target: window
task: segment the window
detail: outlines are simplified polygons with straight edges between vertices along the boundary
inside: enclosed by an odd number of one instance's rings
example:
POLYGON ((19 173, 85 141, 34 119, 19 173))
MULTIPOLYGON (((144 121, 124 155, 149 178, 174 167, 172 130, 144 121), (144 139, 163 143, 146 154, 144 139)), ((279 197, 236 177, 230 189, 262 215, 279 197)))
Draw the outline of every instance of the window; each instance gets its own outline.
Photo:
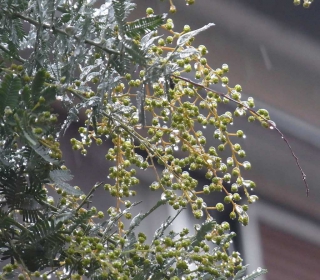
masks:
POLYGON ((249 271, 253 270, 260 266, 268 269, 269 272, 265 275, 260 277, 259 280, 284 280, 288 279, 293 280, 311 280, 318 279, 320 274, 320 268, 319 264, 320 254, 320 226, 315 223, 276 207, 260 203, 249 212, 250 222, 250 226, 241 228, 242 243, 243 241, 245 262, 250 264, 249 271))

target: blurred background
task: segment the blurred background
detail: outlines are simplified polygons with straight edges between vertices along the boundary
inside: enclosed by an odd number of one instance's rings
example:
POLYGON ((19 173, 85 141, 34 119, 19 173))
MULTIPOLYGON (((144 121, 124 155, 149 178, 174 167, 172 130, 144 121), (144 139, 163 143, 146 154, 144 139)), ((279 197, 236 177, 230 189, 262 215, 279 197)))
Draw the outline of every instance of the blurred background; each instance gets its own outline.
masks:
MULTIPOLYGON (((310 280, 319 279, 320 269, 318 263, 320 259, 320 191, 319 187, 320 177, 320 23, 320 1, 314 1, 310 9, 294 6, 291 0, 197 0, 194 6, 185 6, 185 1, 176 0, 177 14, 168 16, 174 20, 176 31, 182 30, 184 24, 190 25, 192 29, 197 29, 210 22, 215 22, 215 26, 197 36, 194 46, 204 44, 209 51, 207 58, 211 67, 216 68, 227 62, 231 71, 228 75, 231 87, 238 83, 242 86, 244 97, 253 96, 256 102, 256 108, 264 108, 268 110, 272 119, 290 142, 306 174, 310 189, 310 196, 306 197, 305 188, 300 171, 288 147, 275 130, 266 130, 257 123, 247 123, 247 118, 239 118, 235 120, 234 129, 243 129, 247 137, 239 142, 247 153, 247 159, 252 163, 252 169, 247 176, 257 184, 256 194, 261 198, 258 203, 251 205, 249 211, 250 221, 247 227, 231 221, 232 230, 238 233, 232 248, 241 252, 245 263, 250 264, 249 271, 261 267, 269 269, 267 274, 258 278, 262 280, 310 280)), ((88 191, 96 181, 107 181, 108 167, 102 151, 93 145, 85 159, 79 152, 70 152, 70 145, 67 140, 63 145, 67 165, 71 168, 75 178, 73 182, 88 191)), ((153 179, 146 173, 141 173, 143 176, 137 189, 138 194, 137 201, 143 201, 134 211, 142 211, 149 209, 159 200, 161 193, 148 191, 148 186, 153 179)), ((148 231, 150 236, 166 217, 176 213, 169 207, 163 206, 142 224, 142 230, 148 231)), ((169 2, 156 0, 137 0, 138 8, 133 17, 144 16, 146 7, 152 6, 157 14, 169 11, 169 2)), ((193 227, 194 221, 191 214, 186 209, 173 226, 174 231, 185 227, 193 227)), ((100 209, 106 211, 114 199, 103 196, 96 192, 94 199, 100 209)), ((77 126, 72 126, 67 133, 67 138, 76 136, 77 126)), ((229 212, 227 208, 224 214, 217 216, 218 220, 228 219, 229 212)), ((196 176, 201 185, 202 175, 200 171, 196 176)), ((214 131, 207 128, 208 140, 214 131)), ((230 111, 236 107, 230 104, 230 111)))

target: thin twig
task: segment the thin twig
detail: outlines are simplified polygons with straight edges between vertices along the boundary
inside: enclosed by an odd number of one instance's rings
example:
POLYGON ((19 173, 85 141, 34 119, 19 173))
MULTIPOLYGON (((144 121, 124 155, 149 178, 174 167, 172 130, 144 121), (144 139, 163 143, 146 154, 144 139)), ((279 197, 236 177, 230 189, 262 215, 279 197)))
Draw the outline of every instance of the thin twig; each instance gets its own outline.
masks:
POLYGON ((215 91, 203 85, 196 83, 189 79, 180 76, 172 75, 174 77, 178 79, 182 80, 191 84, 202 88, 208 91, 218 94, 218 95, 227 99, 245 108, 249 111, 255 115, 256 115, 268 123, 270 127, 274 128, 279 134, 283 140, 284 140, 290 151, 292 156, 293 156, 298 167, 301 173, 302 177, 306 190, 306 196, 310 195, 309 194, 309 187, 306 179, 306 175, 303 170, 301 166, 298 158, 294 152, 288 140, 281 131, 277 128, 275 124, 272 123, 263 116, 261 115, 251 108, 242 103, 242 102, 238 101, 223 93, 215 91))
POLYGON ((80 204, 76 210, 76 212, 79 211, 79 210, 87 201, 96 189, 103 184, 101 181, 100 183, 96 183, 89 192, 80 204))

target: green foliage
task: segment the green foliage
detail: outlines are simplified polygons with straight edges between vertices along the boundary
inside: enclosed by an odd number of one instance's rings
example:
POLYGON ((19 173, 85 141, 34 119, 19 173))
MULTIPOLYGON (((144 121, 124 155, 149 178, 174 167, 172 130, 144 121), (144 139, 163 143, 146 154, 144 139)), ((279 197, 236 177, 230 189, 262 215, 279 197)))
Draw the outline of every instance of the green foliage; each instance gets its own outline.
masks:
POLYGON ((139 19, 132 22, 126 25, 125 26, 125 34, 130 37, 133 38, 140 36, 155 30, 161 25, 164 23, 165 17, 164 15, 157 15, 155 16, 151 16, 139 19))
POLYGON ((31 97, 33 102, 36 102, 39 98, 41 95, 41 91, 44 85, 46 72, 45 70, 41 70, 37 72, 32 82, 31 87, 31 97))
POLYGON ((73 188, 72 186, 65 182, 72 180, 73 176, 71 175, 70 171, 66 170, 51 170, 49 174, 50 178, 56 187, 60 188, 67 193, 75 196, 79 196, 80 195, 84 193, 81 190, 73 188))
POLYGON ((0 88, 0 97, 1 101, 0 106, 0 115, 2 118, 4 114, 9 111, 18 106, 18 99, 19 91, 21 87, 21 82, 19 77, 10 73, 6 75, 2 81, 0 88))
MULTIPOLYGON (((136 5, 128 0, 115 1, 109 0, 99 7, 91 1, 14 1, 0 0, 0 54, 6 60, 0 68, 0 251, 2 260, 11 261, 3 269, 0 279, 32 279, 42 275, 43 280, 53 273, 59 279, 81 279, 82 275, 92 279, 235 279, 254 279, 267 271, 260 269, 246 276, 246 267, 239 253, 230 251, 230 243, 235 234, 226 220, 220 224, 213 219, 213 213, 225 211, 225 204, 231 204, 230 217, 245 225, 249 223, 248 208, 240 199, 253 203, 259 198, 252 193, 256 183, 244 177, 243 170, 250 170, 251 164, 243 159, 246 153, 236 139, 244 137, 244 132, 231 126, 238 118, 249 114, 249 121, 258 121, 265 128, 276 128, 265 109, 254 110, 254 98, 242 99, 240 84, 232 86, 227 76, 229 69, 225 63, 219 68, 211 67, 206 56, 208 50, 204 45, 192 46, 196 35, 214 25, 210 24, 193 31, 187 25, 181 30, 174 30, 173 20, 164 15, 154 15, 153 8, 147 8, 145 17, 128 22, 128 17, 136 5), (98 182, 86 195, 83 190, 68 183, 73 177, 63 162, 63 155, 60 146, 60 138, 72 122, 80 120, 79 137, 70 139, 72 149, 85 156, 93 142, 100 146, 105 140, 110 148, 104 155, 110 165, 107 182, 103 183, 106 197, 113 197, 116 202, 104 213, 93 206, 88 210, 92 195, 103 184, 98 182), (134 187, 140 184, 137 169, 148 170, 153 180, 148 188, 160 197, 158 203, 147 211, 132 218, 134 187), (167 204, 178 212, 173 218, 169 217, 160 225, 153 238, 147 243, 145 234, 139 231, 142 221, 167 204), (174 232, 169 229, 181 212, 191 210, 195 218, 204 220, 191 229, 174 232), (201 171, 208 183, 202 187, 192 171, 201 171), (68 114, 60 126, 56 107, 66 110, 68 114), (225 111, 221 105, 230 101, 234 104, 234 112, 225 111), (226 89, 223 94, 211 89, 211 84, 220 84, 226 89), (211 197, 224 192, 224 199, 213 205, 211 197), (29 22, 28 34, 24 34, 21 21, 29 22), (211 139, 203 132, 205 128, 213 132, 211 139), (185 73, 191 73, 194 79, 185 78, 185 73), (124 219, 130 220, 129 226, 125 226, 124 219), (20 65, 10 64, 14 59, 20 65), (163 35, 157 35, 160 28, 163 35), (26 49, 31 52, 27 58, 26 49)), ((170 0, 170 12, 177 11, 170 0)), ((192 4, 194 0, 187 0, 186 4, 192 4)))

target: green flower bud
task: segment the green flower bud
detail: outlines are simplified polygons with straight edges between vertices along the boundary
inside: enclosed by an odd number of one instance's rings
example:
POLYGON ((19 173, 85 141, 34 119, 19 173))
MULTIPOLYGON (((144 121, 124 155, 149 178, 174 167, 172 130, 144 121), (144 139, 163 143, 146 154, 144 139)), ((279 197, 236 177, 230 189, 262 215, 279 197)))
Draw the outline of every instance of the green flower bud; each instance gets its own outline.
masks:
POLYGON ((228 77, 222 77, 221 80, 223 84, 228 84, 229 82, 229 81, 228 77))
POLYGON ((184 70, 187 72, 191 72, 192 70, 192 68, 190 64, 186 64, 184 67, 184 70))
POLYGON ((238 201, 241 200, 241 195, 240 197, 239 193, 234 193, 233 195, 233 199, 234 201, 238 201))
POLYGON ((237 84, 237 86, 236 84, 234 88, 237 92, 241 92, 242 90, 242 89, 241 85, 237 84))
POLYGON ((163 38, 161 38, 158 40, 158 44, 161 46, 164 46, 165 44, 165 42, 163 38))
POLYGON ((230 219, 234 220, 236 217, 236 213, 234 211, 229 214, 230 219))
POLYGON ((183 29, 184 32, 186 33, 191 31, 191 29, 189 25, 185 25, 183 29))
POLYGON ((222 66, 222 70, 226 73, 227 72, 229 72, 229 66, 227 64, 223 64, 222 66))
POLYGON ((244 132, 242 130, 238 130, 236 133, 239 138, 242 138, 244 136, 244 132))
POLYGON ((216 206, 217 211, 222 212, 224 209, 224 205, 221 203, 217 203, 216 206))
POLYGON ((305 8, 309 8, 311 4, 310 0, 309 1, 305 1, 303 4, 304 9, 305 8))
POLYGON ((238 184, 234 183, 233 183, 231 187, 231 192, 233 192, 233 193, 238 191, 238 184))
POLYGON ((245 151, 243 150, 239 150, 238 153, 239 157, 244 158, 246 155, 245 151))
POLYGON ((223 222, 221 225, 224 231, 226 231, 230 230, 230 224, 227 222, 223 222))
POLYGON ((255 121, 255 117, 253 116, 249 116, 248 118, 248 122, 254 122, 255 121))
POLYGON ((170 44, 173 42, 173 37, 172 36, 168 36, 166 39, 166 41, 169 45, 170 44))
POLYGON ((225 147, 224 144, 220 144, 218 147, 219 152, 220 151, 224 151, 225 147))
POLYGON ((177 11, 175 6, 173 5, 171 5, 169 11, 169 12, 173 14, 177 12, 175 11, 177 11))
POLYGON ((204 45, 200 45, 198 48, 198 49, 202 55, 205 55, 207 53, 207 49, 204 45))
POLYGON ((149 15, 150 15, 154 14, 154 10, 152 8, 148 7, 146 10, 146 14, 149 15))
POLYGON ((101 211, 100 210, 97 214, 98 218, 103 218, 104 217, 104 213, 101 211))
POLYGON ((238 167, 234 167, 232 171, 232 175, 235 176, 239 176, 240 172, 239 168, 238 167))
POLYGON ((228 196, 230 195, 224 197, 224 203, 229 204, 232 200, 232 196, 228 196))
POLYGON ((203 57, 200 59, 201 66, 202 65, 206 65, 207 63, 207 59, 203 57))

